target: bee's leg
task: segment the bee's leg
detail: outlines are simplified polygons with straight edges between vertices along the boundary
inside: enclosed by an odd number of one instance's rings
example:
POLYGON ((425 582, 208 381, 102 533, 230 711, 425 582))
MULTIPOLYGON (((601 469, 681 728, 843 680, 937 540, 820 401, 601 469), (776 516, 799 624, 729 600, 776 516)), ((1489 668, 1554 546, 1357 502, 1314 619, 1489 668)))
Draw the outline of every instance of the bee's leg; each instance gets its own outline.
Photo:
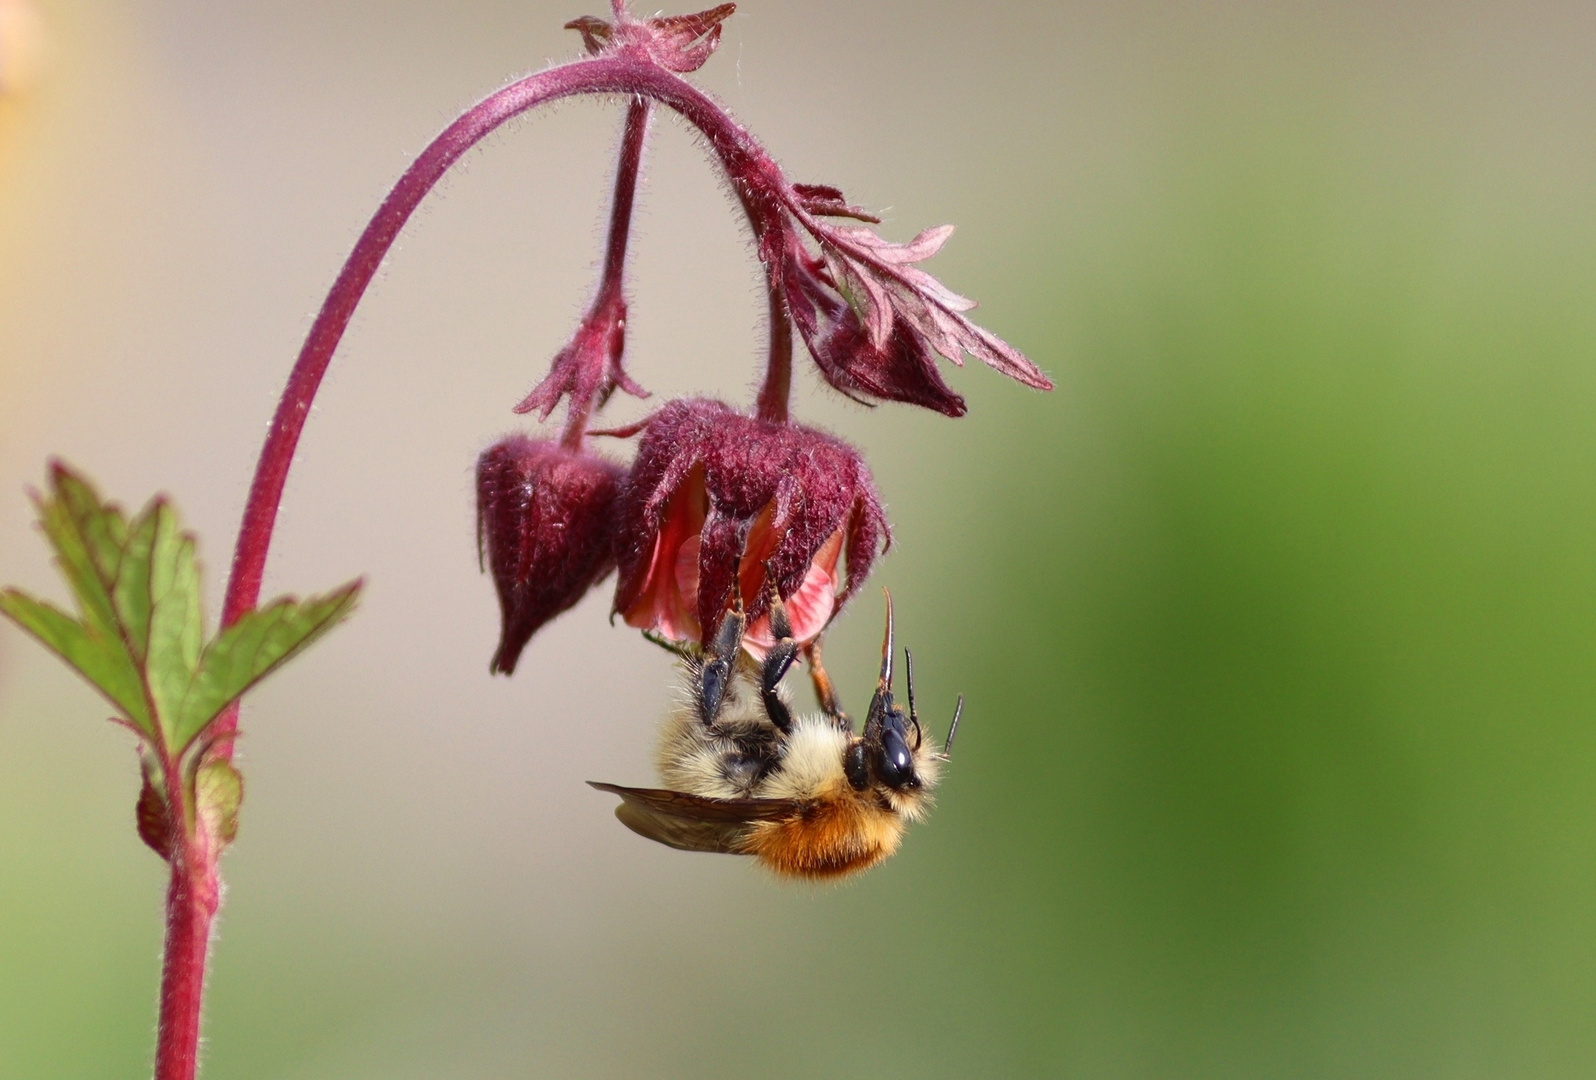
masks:
POLYGON ((674 642, 653 630, 643 630, 642 637, 651 643, 680 658, 688 659, 694 656, 694 651, 684 644, 674 642))
POLYGON ((792 722, 789 709, 777 694, 777 687, 797 656, 798 647, 792 636, 792 629, 779 595, 772 589, 770 616, 771 628, 775 643, 767 654, 762 671, 762 698, 767 714, 777 729, 784 733, 791 732, 792 722))
POLYGON ((721 706, 746 626, 746 618, 739 599, 725 615, 699 673, 699 702, 701 718, 706 725, 713 724, 721 706))
POLYGON ((811 643, 804 650, 816 696, 822 710, 838 727, 848 730, 852 728, 851 720, 843 710, 833 684, 822 664, 821 642, 819 638, 811 643))

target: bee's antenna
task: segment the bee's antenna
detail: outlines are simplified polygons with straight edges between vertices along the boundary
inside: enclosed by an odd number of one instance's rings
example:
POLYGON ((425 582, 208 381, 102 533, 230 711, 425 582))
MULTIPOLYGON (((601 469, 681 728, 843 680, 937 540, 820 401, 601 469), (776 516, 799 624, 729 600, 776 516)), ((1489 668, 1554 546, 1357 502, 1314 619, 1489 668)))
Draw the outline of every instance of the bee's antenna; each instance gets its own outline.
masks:
POLYGON ((951 753, 962 713, 964 702, 964 696, 960 694, 957 700, 956 707, 943 748, 942 755, 946 759, 951 753))
POLYGON ((905 651, 905 664, 906 690, 910 721, 916 733, 916 740, 914 749, 917 751, 921 748, 923 737, 921 726, 917 718, 913 686, 912 667, 912 654, 906 646, 905 651))
POLYGON ((890 592, 883 587, 883 592, 886 598, 886 616, 881 665, 878 686, 880 690, 890 690, 893 672, 894 620, 890 592))
POLYGON ((880 740, 883 720, 893 709, 891 687, 893 670, 894 626, 891 593, 883 589, 886 599, 886 622, 883 642, 881 667, 878 684, 866 715, 864 734, 867 739, 880 740))

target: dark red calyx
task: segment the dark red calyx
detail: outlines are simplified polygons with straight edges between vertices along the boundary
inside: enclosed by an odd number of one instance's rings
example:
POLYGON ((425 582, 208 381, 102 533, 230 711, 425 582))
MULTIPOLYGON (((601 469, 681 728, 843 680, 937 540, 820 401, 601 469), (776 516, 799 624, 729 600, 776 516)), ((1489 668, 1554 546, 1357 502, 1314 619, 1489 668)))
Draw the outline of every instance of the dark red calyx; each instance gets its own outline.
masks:
POLYGON ((586 413, 594 403, 602 405, 617 388, 641 399, 651 396, 624 371, 623 362, 627 308, 625 300, 618 289, 600 297, 578 326, 572 337, 552 360, 549 373, 512 411, 521 414, 536 412, 540 420, 546 419, 566 396, 570 396, 575 409, 586 413))
POLYGON ((708 60, 719 44, 724 20, 735 12, 735 4, 727 3, 689 15, 663 16, 640 20, 630 15, 623 3, 615 5, 615 21, 611 22, 592 16, 584 16, 565 24, 565 28, 581 32, 587 51, 594 56, 628 49, 641 54, 660 66, 677 73, 695 72, 708 60))
POLYGON ((489 667, 492 672, 512 673, 526 643, 546 622, 571 607, 614 567, 613 534, 617 496, 624 470, 599 455, 513 434, 483 452, 477 466, 479 545, 494 579, 501 608, 501 640, 489 667))
POLYGON ((938 356, 959 365, 966 353, 1027 386, 1048 391, 1054 385, 1028 358, 963 314, 976 306, 915 265, 935 255, 953 231, 951 225, 925 230, 906 243, 890 242, 868 227, 821 221, 821 216, 869 219, 833 188, 810 185, 794 187, 796 216, 817 250, 813 254, 797 227, 784 227, 765 239, 760 256, 779 268, 779 280, 792 318, 828 384, 860 401, 885 400, 919 405, 955 418, 965 413, 965 400, 945 384, 938 370, 938 356))
POLYGON ((814 639, 864 580, 878 555, 890 541, 888 524, 870 473, 858 451, 838 438, 808 427, 749 417, 716 400, 672 400, 640 426, 643 437, 620 498, 617 557, 619 572, 614 608, 632 626, 656 630, 671 640, 708 642, 726 609, 739 600, 749 615, 748 648, 757 654, 770 646, 768 615, 771 583, 783 599, 799 642, 814 639))

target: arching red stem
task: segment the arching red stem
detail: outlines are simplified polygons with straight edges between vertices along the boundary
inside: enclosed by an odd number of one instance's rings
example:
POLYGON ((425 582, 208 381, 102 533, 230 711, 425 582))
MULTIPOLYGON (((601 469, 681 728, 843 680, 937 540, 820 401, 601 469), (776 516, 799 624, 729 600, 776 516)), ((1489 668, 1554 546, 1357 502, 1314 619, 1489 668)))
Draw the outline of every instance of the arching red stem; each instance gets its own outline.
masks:
MULTIPOLYGON (((714 102, 678 76, 639 56, 625 52, 581 60, 529 76, 483 99, 438 135, 399 179, 365 229, 337 277, 303 345, 272 420, 253 478, 236 546, 223 609, 223 625, 231 625, 257 605, 279 505, 297 444, 321 381, 358 304, 404 224, 445 172, 469 149, 508 120, 540 104, 576 94, 621 94, 658 101, 677 111, 702 132, 728 174, 759 240, 782 225, 787 188, 778 168, 752 137, 714 102)), ((196 1069, 201 999, 211 925, 218 899, 214 852, 185 849, 173 855, 156 1072, 158 1080, 192 1080, 196 1069)), ((636 130, 636 151, 640 154, 647 110, 633 107, 617 190, 617 215, 623 195, 629 218, 631 193, 625 181, 626 151, 636 130)), ((236 702, 215 721, 212 755, 230 759, 238 714, 236 702)), ((790 352, 791 330, 772 302, 772 357, 790 352)), ((626 231, 612 234, 608 259, 618 268, 625 249, 626 231)))
MULTIPOLYGON (((403 225, 448 168, 476 143, 510 119, 538 105, 576 94, 626 94, 651 98, 677 111, 703 133, 731 180, 758 239, 781 225, 787 185, 776 164, 751 136, 706 95, 676 75, 644 59, 624 54, 581 60, 529 76, 498 91, 470 109, 435 138, 398 181, 360 237, 323 304, 290 375, 261 454, 244 513, 223 610, 224 626, 252 610, 258 601, 276 515, 297 443, 319 385, 354 311, 403 225)), ((772 336, 785 342, 784 352, 790 368, 791 335, 783 306, 772 303, 772 336)), ((236 708, 218 721, 217 734, 224 734, 236 725, 236 708)), ((230 743, 222 743, 217 752, 229 755, 230 743)))

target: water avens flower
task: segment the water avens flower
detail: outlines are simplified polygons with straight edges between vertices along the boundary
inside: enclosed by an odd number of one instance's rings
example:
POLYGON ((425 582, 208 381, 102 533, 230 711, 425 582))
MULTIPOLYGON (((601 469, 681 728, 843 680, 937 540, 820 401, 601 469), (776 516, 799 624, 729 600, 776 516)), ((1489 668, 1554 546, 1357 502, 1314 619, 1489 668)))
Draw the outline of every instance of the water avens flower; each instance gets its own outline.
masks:
POLYGON ((793 423, 777 423, 742 414, 720 400, 690 399, 670 402, 641 424, 618 433, 642 432, 637 457, 625 481, 617 514, 619 571, 614 609, 629 625, 656 631, 668 639, 707 644, 726 610, 740 603, 750 620, 745 645, 758 656, 772 644, 768 615, 772 588, 784 599, 795 639, 802 643, 814 640, 863 581, 889 537, 888 524, 869 470, 858 451, 834 436, 793 423))
POLYGON ((490 671, 511 674, 525 645, 539 627, 574 604, 615 566, 611 542, 615 504, 622 472, 619 466, 595 454, 516 434, 501 440, 480 455, 477 468, 479 545, 494 579, 501 610, 501 640, 490 665, 490 671))

